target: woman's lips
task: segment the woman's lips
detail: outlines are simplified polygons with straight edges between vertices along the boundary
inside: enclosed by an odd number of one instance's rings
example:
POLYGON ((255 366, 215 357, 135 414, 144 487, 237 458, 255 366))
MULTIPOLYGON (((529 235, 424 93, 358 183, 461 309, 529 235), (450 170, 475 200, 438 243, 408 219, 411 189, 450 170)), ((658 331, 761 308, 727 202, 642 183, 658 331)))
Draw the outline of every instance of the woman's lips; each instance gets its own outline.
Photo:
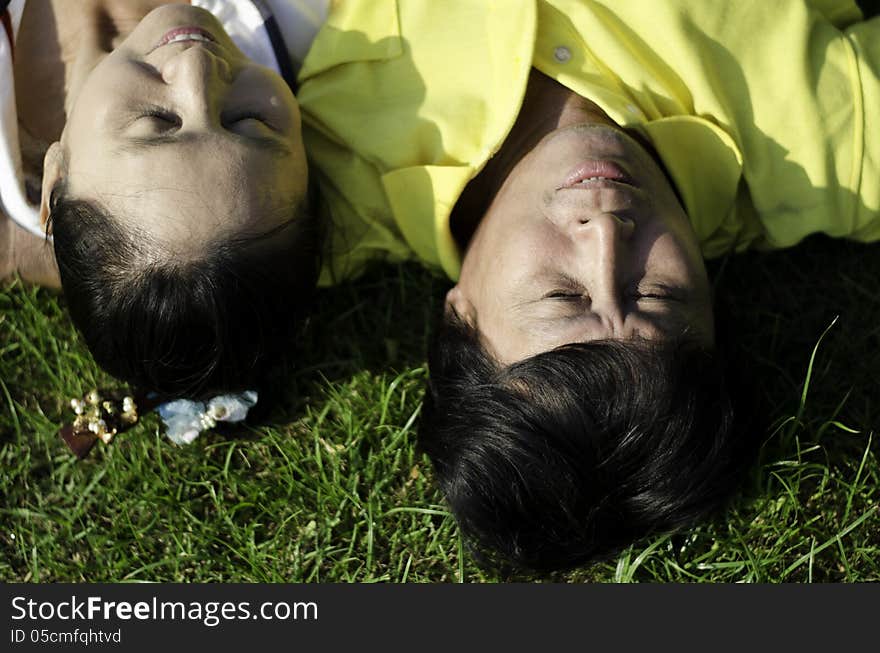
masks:
POLYGON ((216 39, 206 30, 202 28, 194 26, 176 27, 166 32, 153 49, 154 50, 167 44, 188 41, 195 41, 216 43, 216 39))
POLYGON ((580 164, 569 172, 562 184, 557 190, 565 188, 576 188, 580 186, 602 182, 614 182, 634 186, 633 182, 624 169, 618 164, 612 161, 599 160, 601 161, 587 161, 580 164))

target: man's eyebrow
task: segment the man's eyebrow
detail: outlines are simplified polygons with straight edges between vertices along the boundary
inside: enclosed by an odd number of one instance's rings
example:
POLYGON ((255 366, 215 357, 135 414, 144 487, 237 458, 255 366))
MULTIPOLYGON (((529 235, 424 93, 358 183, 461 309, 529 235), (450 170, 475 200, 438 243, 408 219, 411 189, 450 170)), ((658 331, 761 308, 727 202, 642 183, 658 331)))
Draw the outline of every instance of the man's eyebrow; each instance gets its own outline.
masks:
MULTIPOLYGON (((666 337, 677 337, 692 331, 697 327, 699 309, 685 306, 679 302, 671 299, 666 301, 666 310, 659 312, 654 312, 635 309, 628 312, 628 316, 633 315, 654 329, 662 333, 666 337)), ((524 318, 530 332, 534 334, 552 334, 560 329, 572 328, 573 324, 580 323, 591 315, 591 310, 582 310, 573 314, 553 316, 540 316, 527 313, 524 318)))
MULTIPOLYGON (((197 140, 198 136, 194 134, 187 134, 180 136, 173 134, 162 134, 157 136, 145 137, 125 137, 115 150, 119 153, 139 154, 146 150, 165 145, 183 145, 191 143, 197 140)), ((231 134, 232 137, 243 142, 252 143, 279 158, 288 156, 291 152, 289 146, 280 139, 268 136, 246 136, 231 134)))
POLYGON ((669 336, 681 336, 700 329, 700 315, 704 302, 695 300, 692 293, 690 303, 678 302, 678 311, 675 303, 670 304, 671 310, 659 313, 640 312, 640 316, 655 327, 669 336))

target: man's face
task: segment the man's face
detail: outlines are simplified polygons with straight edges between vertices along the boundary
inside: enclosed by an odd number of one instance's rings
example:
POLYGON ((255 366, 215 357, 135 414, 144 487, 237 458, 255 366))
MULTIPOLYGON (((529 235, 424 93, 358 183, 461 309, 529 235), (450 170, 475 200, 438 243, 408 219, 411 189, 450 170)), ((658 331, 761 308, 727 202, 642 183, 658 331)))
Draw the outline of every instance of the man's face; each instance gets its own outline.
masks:
POLYGON ((288 219, 307 188, 307 165, 301 134, 299 107, 292 93, 278 74, 249 60, 238 50, 212 14, 189 5, 162 6, 146 16, 120 45, 107 55, 89 74, 73 102, 62 139, 67 186, 71 195, 95 200, 126 227, 145 233, 184 255, 217 235, 246 231, 263 232, 288 219))
POLYGON ((465 254, 459 281, 447 300, 462 315, 477 326, 488 348, 501 363, 508 364, 567 343, 610 338, 662 339, 687 334, 711 345, 714 331, 709 284, 696 237, 666 175, 646 149, 620 129, 606 124, 587 123, 568 126, 549 133, 510 172, 483 218, 465 254))

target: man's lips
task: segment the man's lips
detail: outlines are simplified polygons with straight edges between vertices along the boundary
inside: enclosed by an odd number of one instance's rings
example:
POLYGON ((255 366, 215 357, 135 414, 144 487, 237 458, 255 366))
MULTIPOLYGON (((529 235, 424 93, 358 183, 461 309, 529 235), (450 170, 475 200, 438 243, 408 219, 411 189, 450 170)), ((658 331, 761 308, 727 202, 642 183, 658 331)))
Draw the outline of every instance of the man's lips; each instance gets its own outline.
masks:
POLYGON ((634 183, 625 170, 618 164, 612 161, 602 160, 598 161, 587 161, 583 162, 570 171, 563 182, 557 189, 575 189, 587 187, 599 187, 612 186, 621 184, 635 187, 634 183))

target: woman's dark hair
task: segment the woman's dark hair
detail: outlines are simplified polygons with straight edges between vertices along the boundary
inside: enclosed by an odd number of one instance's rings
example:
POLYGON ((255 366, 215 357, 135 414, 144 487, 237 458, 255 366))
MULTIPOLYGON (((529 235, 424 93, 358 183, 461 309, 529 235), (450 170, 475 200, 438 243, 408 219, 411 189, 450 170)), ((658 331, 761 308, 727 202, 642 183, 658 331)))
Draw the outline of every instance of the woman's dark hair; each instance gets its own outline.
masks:
POLYGON ((568 569, 613 555, 646 536, 676 531, 716 511, 733 493, 758 449, 758 440, 742 418, 733 374, 716 355, 696 343, 605 340, 566 345, 507 366, 500 366, 482 345, 478 331, 448 310, 436 331, 429 352, 430 373, 419 432, 419 447, 429 455, 441 488, 463 534, 482 564, 542 572, 568 569))
POLYGON ((52 191, 50 202, 51 231, 64 294, 74 323, 81 332, 96 362, 112 375, 138 388, 156 393, 160 397, 201 397, 211 393, 256 387, 261 376, 290 346, 294 332, 305 321, 318 276, 320 236, 317 222, 304 202, 291 210, 291 219, 269 231, 205 243, 201 255, 179 262, 164 254, 163 247, 145 233, 124 229, 95 203, 67 197, 62 184, 52 191))

